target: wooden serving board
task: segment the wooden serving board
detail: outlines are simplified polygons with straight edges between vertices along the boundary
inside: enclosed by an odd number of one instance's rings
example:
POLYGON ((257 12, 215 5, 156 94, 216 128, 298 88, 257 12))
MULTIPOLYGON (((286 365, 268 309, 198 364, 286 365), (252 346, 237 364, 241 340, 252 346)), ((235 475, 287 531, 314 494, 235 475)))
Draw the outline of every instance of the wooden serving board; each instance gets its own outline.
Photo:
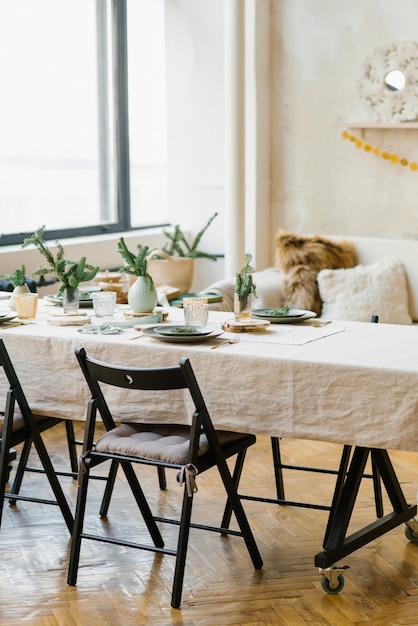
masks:
POLYGON ((223 330, 230 332, 258 332, 263 331, 270 325, 270 321, 266 320, 250 319, 243 321, 238 321, 232 318, 224 322, 222 326, 223 330))
POLYGON ((48 324, 52 325, 61 326, 81 326, 90 323, 91 317, 86 315, 54 315, 47 319, 48 324))

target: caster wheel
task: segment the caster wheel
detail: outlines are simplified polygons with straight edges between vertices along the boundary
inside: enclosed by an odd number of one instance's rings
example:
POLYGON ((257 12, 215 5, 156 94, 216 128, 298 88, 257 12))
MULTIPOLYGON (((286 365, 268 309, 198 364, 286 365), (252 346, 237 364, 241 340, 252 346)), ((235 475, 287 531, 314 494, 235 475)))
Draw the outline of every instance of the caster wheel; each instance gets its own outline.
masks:
POLYGON ((331 594, 337 594, 343 589, 345 582, 344 576, 340 573, 338 576, 338 585, 334 587, 330 585, 330 581, 329 580, 325 575, 323 576, 321 581, 322 587, 326 593, 331 594))
POLYGON ((408 526, 406 526, 405 529, 405 534, 409 541, 410 541, 413 543, 418 543, 418 536, 413 533, 412 529, 408 526))

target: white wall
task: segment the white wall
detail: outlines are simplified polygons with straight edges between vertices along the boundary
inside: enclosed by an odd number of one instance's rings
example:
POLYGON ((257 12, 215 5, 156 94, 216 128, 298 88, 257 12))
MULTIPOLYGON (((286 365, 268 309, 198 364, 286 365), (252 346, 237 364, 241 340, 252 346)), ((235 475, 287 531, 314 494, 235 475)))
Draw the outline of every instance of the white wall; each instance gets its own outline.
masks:
MULTIPOLYGON (((274 263, 274 234, 281 227, 299 232, 396 238, 418 238, 418 213, 417 208, 418 174, 358 150, 342 139, 337 120, 345 117, 370 118, 361 108, 356 87, 362 64, 374 46, 396 40, 416 40, 417 33, 418 0, 349 0, 245 0, 247 9, 247 74, 246 97, 247 121, 247 205, 250 209, 246 251, 257 254, 257 270, 274 263)), ((169 200, 174 224, 179 223, 194 236, 216 210, 220 214, 202 241, 202 249, 219 254, 225 251, 224 192, 224 4, 227 0, 176 0, 167 2, 169 83, 169 200)), ((418 130, 366 130, 366 137, 372 143, 418 162, 418 130)), ((86 253, 89 262, 98 263, 102 268, 119 266, 115 237, 103 238, 104 248, 98 241, 87 239, 77 243, 73 254, 71 242, 63 242, 73 257, 86 253)), ((0 272, 8 273, 25 261, 30 271, 39 265, 39 258, 17 249, 0 251, 0 272)), ((193 288, 200 289, 223 276, 224 264, 207 262, 198 269, 193 288)), ((150 232, 144 237, 133 236, 143 243, 149 242, 150 232)))
MULTIPOLYGON (((362 70, 362 63, 375 46, 399 40, 417 40, 418 0, 400 0, 394 3, 383 0, 314 0, 272 0, 273 56, 274 162, 272 211, 275 229, 282 227, 301 232, 333 233, 395 238, 409 237, 418 238, 418 214, 417 207, 418 173, 367 154, 341 138, 341 128, 335 124, 338 119, 344 117, 371 119, 368 112, 361 106, 356 84, 362 70)), ((364 135, 370 143, 418 162, 418 130, 367 130, 364 135)))

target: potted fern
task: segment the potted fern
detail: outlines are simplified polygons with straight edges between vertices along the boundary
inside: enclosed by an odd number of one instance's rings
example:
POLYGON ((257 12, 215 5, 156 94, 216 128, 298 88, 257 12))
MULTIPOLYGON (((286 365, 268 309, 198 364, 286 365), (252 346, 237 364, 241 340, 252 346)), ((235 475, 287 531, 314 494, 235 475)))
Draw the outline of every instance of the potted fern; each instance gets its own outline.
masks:
POLYGON ((30 245, 34 245, 46 260, 47 265, 40 268, 34 272, 34 275, 44 275, 50 273, 54 274, 59 281, 57 296, 62 296, 62 301, 64 313, 73 313, 77 312, 79 305, 79 283, 92 280, 97 274, 99 267, 94 267, 86 262, 86 257, 84 256, 77 262, 65 259, 63 246, 56 240, 57 252, 55 256, 53 255, 44 239, 45 225, 36 230, 34 234, 24 240, 22 246, 24 248, 30 245))
POLYGON ((128 293, 128 303, 134 313, 147 313, 152 312, 157 303, 158 297, 153 279, 148 271, 148 264, 147 257, 149 253, 149 246, 138 246, 138 254, 135 254, 129 250, 123 237, 120 237, 118 244, 118 251, 126 264, 120 268, 121 272, 137 277, 135 281, 130 287, 128 293))
POLYGON ((157 286, 168 285, 177 288, 180 294, 189 293, 192 282, 194 273, 195 259, 201 258, 216 261, 217 256, 202 251, 199 247, 201 239, 211 224, 218 214, 216 211, 202 229, 197 234, 193 241, 189 243, 182 229, 179 224, 175 225, 173 232, 163 230, 163 233, 168 240, 161 249, 153 249, 148 256, 148 268, 152 275, 157 286))
POLYGON ((256 290, 256 285, 254 284, 252 275, 255 271, 255 268, 250 265, 253 256, 249 254, 245 254, 242 270, 236 274, 234 301, 234 309, 235 319, 238 321, 242 321, 251 317, 252 309, 252 296, 257 297, 256 290))

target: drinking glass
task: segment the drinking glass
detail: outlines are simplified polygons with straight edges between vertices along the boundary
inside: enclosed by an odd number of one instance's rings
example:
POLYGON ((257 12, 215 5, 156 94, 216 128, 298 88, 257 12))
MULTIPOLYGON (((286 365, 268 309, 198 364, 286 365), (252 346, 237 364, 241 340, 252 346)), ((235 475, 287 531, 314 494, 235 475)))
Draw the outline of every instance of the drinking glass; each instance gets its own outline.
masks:
POLYGON ((14 295, 14 303, 15 309, 18 314, 19 319, 24 323, 29 323, 35 319, 37 311, 38 303, 38 293, 22 293, 14 295))
POLYGON ((98 292, 93 292, 92 295, 94 313, 97 318, 108 318, 108 319, 112 318, 116 308, 116 302, 117 296, 116 292, 110 291, 100 291, 98 292))
POLYGON ((209 310, 208 299, 199 297, 189 297, 183 299, 183 307, 185 323, 188 326, 205 326, 207 325, 209 310))

